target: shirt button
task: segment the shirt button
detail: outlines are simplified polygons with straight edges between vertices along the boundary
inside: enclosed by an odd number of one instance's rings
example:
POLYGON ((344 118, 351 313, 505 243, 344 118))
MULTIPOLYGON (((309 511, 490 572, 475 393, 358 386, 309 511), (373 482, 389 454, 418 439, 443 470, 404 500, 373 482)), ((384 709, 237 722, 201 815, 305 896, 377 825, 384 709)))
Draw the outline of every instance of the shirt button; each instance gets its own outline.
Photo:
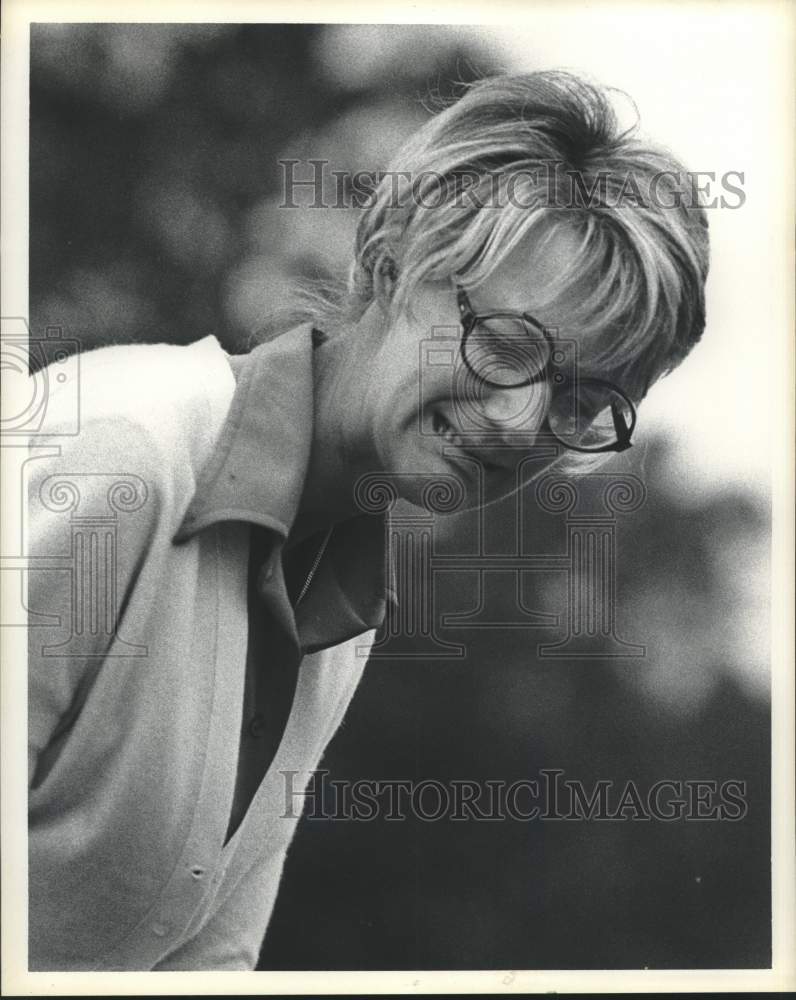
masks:
POLYGON ((249 735, 254 738, 258 738, 264 734, 265 730, 265 721, 264 716, 260 713, 256 713, 249 722, 248 729, 249 735))
POLYGON ((168 933, 170 929, 170 924, 163 922, 156 922, 151 927, 152 933, 159 937, 165 937, 168 933))

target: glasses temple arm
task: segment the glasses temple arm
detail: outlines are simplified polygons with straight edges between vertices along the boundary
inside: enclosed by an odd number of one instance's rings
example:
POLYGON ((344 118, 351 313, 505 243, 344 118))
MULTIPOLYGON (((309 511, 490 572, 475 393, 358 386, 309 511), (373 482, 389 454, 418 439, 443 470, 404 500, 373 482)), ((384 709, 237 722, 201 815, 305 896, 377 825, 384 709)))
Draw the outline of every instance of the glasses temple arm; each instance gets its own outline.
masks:
POLYGON ((623 451, 631 447, 632 443, 630 439, 631 433, 630 427, 616 403, 611 403, 611 408, 612 418, 617 438, 616 451, 623 451))

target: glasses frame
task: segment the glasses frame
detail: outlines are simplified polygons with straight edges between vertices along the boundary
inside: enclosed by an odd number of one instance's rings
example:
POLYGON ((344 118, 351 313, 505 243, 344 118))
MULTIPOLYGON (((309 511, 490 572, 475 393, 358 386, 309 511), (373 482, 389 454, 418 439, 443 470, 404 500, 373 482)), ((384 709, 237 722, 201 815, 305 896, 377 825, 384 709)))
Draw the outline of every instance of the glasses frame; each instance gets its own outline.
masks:
MULTIPOLYGON (((541 382, 548 378, 552 361, 554 341, 544 326, 528 312, 498 311, 478 314, 473 307, 465 290, 456 284, 457 300, 461 326, 460 355, 467 370, 480 382, 499 389, 509 389, 518 388, 541 382), (523 324, 530 335, 536 330, 551 347, 551 357, 538 374, 512 384, 499 383, 491 380, 475 370, 468 359, 466 348, 468 339, 479 322, 493 319, 509 319, 518 320, 523 324)), ((631 438, 637 422, 637 411, 631 399, 615 383, 595 378, 578 378, 579 384, 601 386, 615 392, 627 404, 630 414, 629 424, 617 405, 611 404, 612 417, 617 437, 615 442, 600 447, 588 448, 572 444, 556 434, 546 418, 545 423, 547 431, 568 449, 583 453, 593 454, 611 452, 622 452, 632 446, 631 438)), ((572 382, 558 375, 556 381, 551 387, 554 395, 572 382)))

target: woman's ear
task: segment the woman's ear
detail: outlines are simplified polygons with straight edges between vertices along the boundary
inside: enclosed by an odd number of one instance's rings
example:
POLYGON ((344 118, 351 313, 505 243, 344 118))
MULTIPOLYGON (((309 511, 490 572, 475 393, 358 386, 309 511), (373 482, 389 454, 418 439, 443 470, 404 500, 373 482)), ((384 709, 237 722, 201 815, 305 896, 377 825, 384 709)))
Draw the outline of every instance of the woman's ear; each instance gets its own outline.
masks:
POLYGON ((378 278, 375 280, 378 284, 386 293, 388 298, 392 299, 394 289, 398 279, 398 271, 396 263, 394 259, 391 255, 385 255, 380 258, 377 269, 378 278))
POLYGON ((355 275, 355 282, 360 296, 365 302, 374 297, 381 297, 391 300, 398 275, 398 269, 393 255, 382 245, 370 249, 363 257, 355 275))

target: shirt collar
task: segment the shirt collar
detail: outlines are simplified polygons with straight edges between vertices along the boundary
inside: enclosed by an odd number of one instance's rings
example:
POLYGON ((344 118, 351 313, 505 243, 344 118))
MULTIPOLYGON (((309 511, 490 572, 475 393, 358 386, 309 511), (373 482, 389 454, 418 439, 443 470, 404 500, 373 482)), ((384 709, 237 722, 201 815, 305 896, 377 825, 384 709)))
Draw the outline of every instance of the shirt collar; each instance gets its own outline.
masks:
POLYGON ((336 526, 306 595, 295 614, 287 598, 281 559, 283 546, 296 517, 309 460, 314 420, 312 326, 306 323, 240 357, 230 358, 237 380, 229 412, 211 458, 199 475, 197 486, 174 541, 182 543, 213 524, 225 521, 242 521, 268 529, 274 541, 270 556, 271 572, 260 573, 259 596, 279 616, 288 632, 298 636, 305 652, 331 645, 380 625, 393 590, 386 585, 386 560, 383 518, 362 514, 336 526))
POLYGON ((296 515, 309 459, 313 425, 313 393, 311 335, 309 326, 303 325, 272 341, 263 344, 235 362, 237 381, 230 408, 212 457, 200 474, 194 495, 175 538, 177 542, 184 541, 211 524, 227 520, 245 521, 273 530, 283 540, 287 537, 296 515))

